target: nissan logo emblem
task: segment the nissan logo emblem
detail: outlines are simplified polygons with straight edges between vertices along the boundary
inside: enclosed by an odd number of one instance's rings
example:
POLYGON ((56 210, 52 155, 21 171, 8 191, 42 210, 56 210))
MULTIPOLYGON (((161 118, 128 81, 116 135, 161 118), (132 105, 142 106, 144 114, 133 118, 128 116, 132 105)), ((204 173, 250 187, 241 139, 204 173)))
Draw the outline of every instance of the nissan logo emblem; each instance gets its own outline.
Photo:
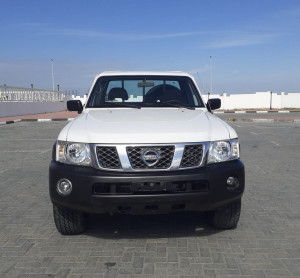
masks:
POLYGON ((151 167, 157 164, 160 158, 160 156, 159 152, 154 149, 146 149, 142 154, 142 159, 145 164, 149 167, 151 167))

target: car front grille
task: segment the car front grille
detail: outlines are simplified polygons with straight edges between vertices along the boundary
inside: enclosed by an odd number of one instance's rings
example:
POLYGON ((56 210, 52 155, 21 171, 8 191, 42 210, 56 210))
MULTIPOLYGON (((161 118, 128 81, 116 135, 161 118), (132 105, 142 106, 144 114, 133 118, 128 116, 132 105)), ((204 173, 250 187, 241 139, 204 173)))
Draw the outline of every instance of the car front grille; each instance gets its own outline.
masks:
POLYGON ((120 159, 119 158, 116 147, 106 146, 100 146, 96 147, 96 152, 99 164, 102 168, 109 169, 120 169, 121 167, 120 159))
POLYGON ((201 163, 203 152, 203 146, 202 144, 200 145, 187 145, 185 146, 183 156, 181 162, 181 167, 192 167, 197 166, 201 163))
POLYGON ((170 168, 173 158, 174 154, 175 146, 141 146, 135 147, 126 147, 129 160, 133 169, 139 170, 142 169, 166 169, 170 168), (148 150, 149 152, 153 151, 159 154, 159 157, 157 162, 155 165, 151 166, 146 163, 143 158, 143 154, 147 153, 148 150))
POLYGON ((203 143, 193 143, 164 145, 125 145, 105 145, 95 144, 94 152, 97 162, 97 168, 105 170, 130 172, 139 171, 158 171, 181 170, 195 168, 203 166, 204 158, 205 157, 209 146, 208 141, 203 143))

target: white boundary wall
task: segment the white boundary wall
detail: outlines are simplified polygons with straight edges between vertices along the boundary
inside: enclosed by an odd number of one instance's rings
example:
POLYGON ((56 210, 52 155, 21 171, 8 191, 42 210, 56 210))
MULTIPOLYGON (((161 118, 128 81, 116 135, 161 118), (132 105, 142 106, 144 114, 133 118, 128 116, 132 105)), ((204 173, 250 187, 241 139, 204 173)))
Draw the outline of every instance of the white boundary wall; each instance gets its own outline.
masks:
MULTIPOLYGON (((251 94, 234 94, 228 95, 224 93, 220 95, 213 94, 209 96, 209 98, 221 98, 221 109, 227 110, 234 109, 268 109, 272 108, 276 109, 291 108, 300 108, 300 93, 291 93, 287 94, 283 92, 279 93, 273 93, 270 91, 265 92, 258 92, 251 94)), ((201 94, 206 102, 208 98, 207 94, 201 94)))
MULTIPOLYGON (((300 108, 300 93, 291 93, 287 94, 283 92, 279 93, 273 93, 270 91, 265 92, 258 92, 251 94, 235 94, 229 95, 225 93, 218 95, 214 94, 209 96, 209 98, 221 98, 221 109, 227 110, 234 109, 270 109, 270 107, 275 109, 292 108, 300 108)), ((82 97, 72 95, 72 99, 81 100, 82 104, 85 104, 87 98, 86 94, 82 97)), ((203 98, 207 103, 208 96, 207 94, 202 94, 203 98)))
POLYGON ((45 113, 58 112, 66 110, 66 101, 71 98, 66 96, 63 92, 58 91, 54 91, 32 88, 27 88, 3 85, 5 86, 0 85, 0 117, 18 116, 25 115, 45 113))
POLYGON ((36 114, 47 113, 58 112, 66 110, 66 104, 65 100, 60 102, 0 102, 0 117, 18 116, 25 115, 36 114))
POLYGON ((84 97, 72 95, 71 98, 73 100, 80 100, 82 103, 83 106, 86 102, 87 100, 87 95, 82 96, 84 97))
MULTIPOLYGON (((288 94, 283 92, 279 93, 274 93, 270 91, 265 92, 258 92, 250 94, 231 94, 231 95, 224 93, 222 95, 218 95, 214 94, 209 96, 209 98, 221 98, 221 109, 227 110, 234 109, 270 109, 270 106, 272 109, 295 108, 300 108, 300 93, 290 93, 288 94)), ((76 99, 81 100, 82 104, 85 104, 87 98, 86 94, 82 97, 72 95, 72 99, 76 99)), ((208 96, 207 94, 202 94, 203 98, 207 103, 208 96)))

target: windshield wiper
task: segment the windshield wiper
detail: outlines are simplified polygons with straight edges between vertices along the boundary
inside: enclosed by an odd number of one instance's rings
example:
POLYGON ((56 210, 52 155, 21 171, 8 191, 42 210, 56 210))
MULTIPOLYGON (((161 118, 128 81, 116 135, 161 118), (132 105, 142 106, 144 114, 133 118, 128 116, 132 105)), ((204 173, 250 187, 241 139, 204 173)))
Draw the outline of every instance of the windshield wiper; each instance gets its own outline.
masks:
POLYGON ((142 108, 138 105, 131 104, 123 102, 109 102, 105 103, 103 105, 95 106, 93 107, 126 107, 131 108, 140 109, 142 108))
POLYGON ((183 108, 189 109, 191 110, 195 110, 195 107, 189 106, 186 105, 178 101, 174 100, 169 100, 171 101, 160 102, 154 103, 160 106, 164 106, 164 105, 172 107, 183 108))

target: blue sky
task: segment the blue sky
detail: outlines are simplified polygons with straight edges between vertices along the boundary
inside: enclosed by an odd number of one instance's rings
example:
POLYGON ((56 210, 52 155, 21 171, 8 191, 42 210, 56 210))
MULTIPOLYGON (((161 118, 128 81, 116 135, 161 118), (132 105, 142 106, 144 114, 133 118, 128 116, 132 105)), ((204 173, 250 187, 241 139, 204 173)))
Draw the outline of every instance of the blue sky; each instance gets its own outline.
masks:
POLYGON ((135 0, 86 1, 8 0, 1 0, 0 35, 0 84, 29 87, 32 82, 35 87, 52 89, 51 68, 50 59, 54 59, 54 68, 55 84, 60 84, 62 90, 72 90, 87 91, 95 75, 105 70, 182 70, 194 75, 202 91, 206 92, 210 91, 210 55, 212 59, 213 93, 249 93, 258 91, 289 92, 300 92, 300 1, 278 0, 267 1, 261 0, 242 1, 166 0, 139 1, 135 0))

